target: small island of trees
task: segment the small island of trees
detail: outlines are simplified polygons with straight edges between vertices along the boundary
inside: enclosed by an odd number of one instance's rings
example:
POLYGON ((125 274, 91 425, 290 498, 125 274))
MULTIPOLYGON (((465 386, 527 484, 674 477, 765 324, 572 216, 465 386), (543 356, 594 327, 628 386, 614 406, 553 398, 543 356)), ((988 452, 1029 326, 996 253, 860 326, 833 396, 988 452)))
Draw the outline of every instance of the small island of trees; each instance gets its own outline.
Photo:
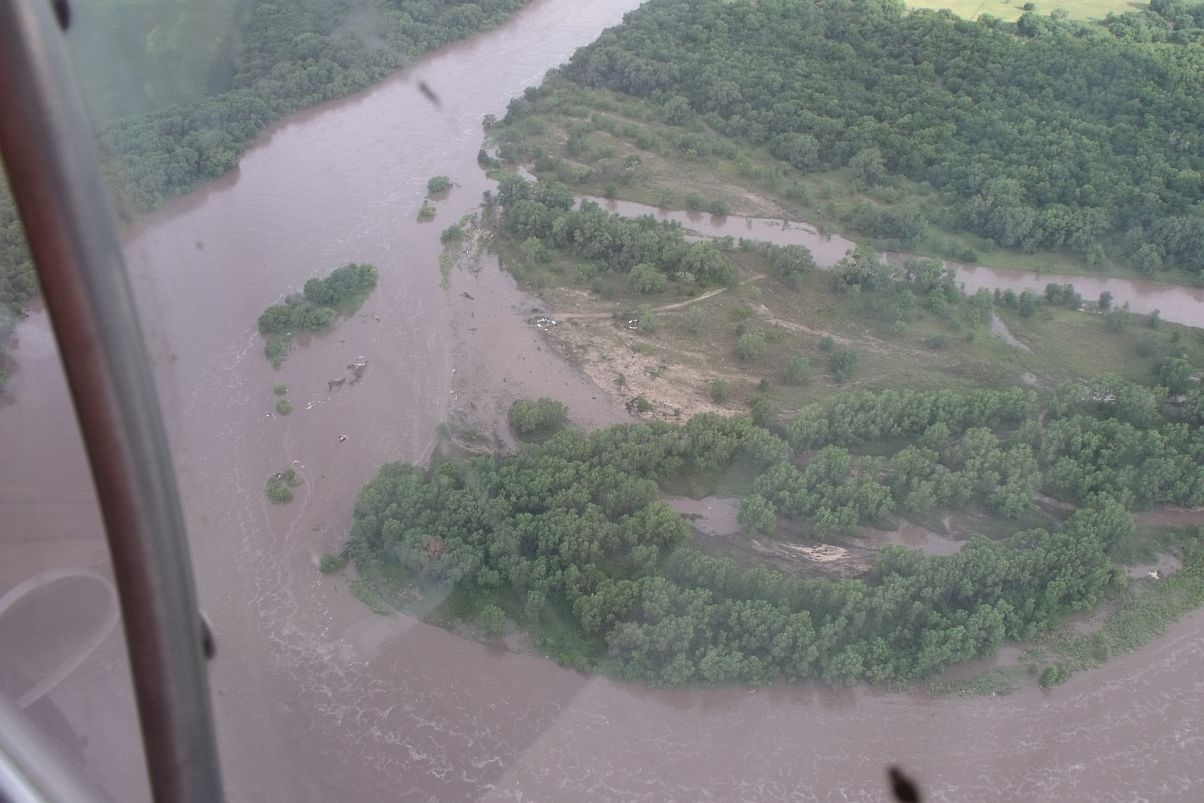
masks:
POLYGON ((266 337, 265 354, 276 369, 281 366, 291 346, 292 339, 297 332, 319 332, 329 328, 339 315, 348 315, 357 310, 376 285, 378 274, 377 268, 370 264, 351 263, 335 270, 325 278, 314 278, 307 281, 301 294, 290 295, 284 302, 270 306, 258 318, 258 330, 266 337))
POLYGON ((265 485, 265 494, 270 502, 274 504, 285 504, 293 499, 293 489, 301 485, 301 478, 294 469, 290 468, 270 476, 265 485))

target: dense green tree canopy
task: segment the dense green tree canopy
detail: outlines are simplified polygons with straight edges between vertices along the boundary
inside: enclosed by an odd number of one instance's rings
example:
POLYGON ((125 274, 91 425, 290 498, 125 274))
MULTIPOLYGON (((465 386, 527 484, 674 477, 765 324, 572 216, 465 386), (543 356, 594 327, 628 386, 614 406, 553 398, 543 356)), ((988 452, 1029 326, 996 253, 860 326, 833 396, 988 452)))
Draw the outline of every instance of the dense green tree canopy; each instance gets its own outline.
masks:
POLYGON ((680 225, 658 221, 649 215, 631 219, 607 212, 595 203, 587 201, 576 207, 572 190, 559 182, 542 181, 532 184, 515 175, 508 175, 500 183, 498 200, 503 209, 505 230, 518 242, 528 242, 532 239, 599 264, 604 270, 631 274, 630 279, 638 292, 657 292, 664 287, 663 278, 667 276, 686 284, 733 284, 736 278, 734 266, 714 244, 707 242, 688 242, 680 225))
MULTIPOLYGON (((908 11, 895 0, 701 0, 653 0, 575 55, 562 74, 572 81, 659 100, 666 122, 680 126, 706 124, 731 137, 765 145, 776 156, 802 171, 849 167, 860 187, 877 185, 895 173, 945 192, 961 225, 1005 247, 1066 249, 1098 261, 1101 245, 1145 271, 1168 266, 1195 272, 1204 271, 1204 145, 1204 103, 1199 76, 1204 73, 1204 7, 1169 1, 1094 25, 1028 12, 1014 25, 989 19, 966 21, 946 12, 908 11)), ((853 213, 860 227, 900 243, 912 242, 923 230, 923 217, 914 208, 885 212, 869 206, 853 213)), ((538 103, 537 93, 512 105, 514 116, 538 103)))
POLYGON ((576 664, 655 684, 819 678, 834 684, 921 678, 959 661, 992 653, 1005 639, 1027 638, 1072 611, 1090 608, 1125 579, 1109 558, 1110 549, 1134 532, 1127 506, 1159 502, 1204 503, 1204 436, 1196 425, 1198 390, 1185 410, 1134 415, 1153 390, 1107 380, 1059 388, 1043 417, 1032 393, 1024 390, 855 393, 803 409, 787 429, 792 445, 745 419, 701 415, 680 426, 652 422, 618 426, 587 434, 569 430, 508 457, 480 457, 423 471, 400 463, 386 467, 359 495, 349 547, 358 561, 390 565, 423 588, 452 586, 510 602, 511 614, 533 627, 555 616, 590 647, 567 658, 576 664), (1027 512, 1038 488, 1080 506, 1058 529, 1023 530, 993 539, 973 535, 953 556, 936 557, 896 546, 883 549, 867 577, 849 580, 814 578, 704 553, 691 546, 686 522, 659 500, 661 484, 723 471, 739 459, 757 468, 751 492, 740 502, 739 521, 752 538, 772 538, 783 517, 817 538, 902 511, 981 504, 1007 519, 1027 512))

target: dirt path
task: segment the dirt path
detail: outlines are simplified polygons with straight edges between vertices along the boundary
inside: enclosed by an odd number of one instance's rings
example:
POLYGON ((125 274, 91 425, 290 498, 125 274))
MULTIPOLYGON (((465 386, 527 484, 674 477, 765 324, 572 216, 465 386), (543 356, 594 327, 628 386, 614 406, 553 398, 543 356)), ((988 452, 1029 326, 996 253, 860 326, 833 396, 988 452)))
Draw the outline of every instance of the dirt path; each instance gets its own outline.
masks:
MULTIPOLYGON (((722 287, 708 291, 696 297, 679 302, 654 307, 652 311, 658 313, 681 309, 714 297, 731 289, 726 287, 722 287)), ((550 313, 549 317, 558 320, 606 319, 613 317, 614 312, 590 312, 588 313, 550 313)), ((764 276, 758 275, 746 280, 740 284, 749 284, 760 280, 764 276)))

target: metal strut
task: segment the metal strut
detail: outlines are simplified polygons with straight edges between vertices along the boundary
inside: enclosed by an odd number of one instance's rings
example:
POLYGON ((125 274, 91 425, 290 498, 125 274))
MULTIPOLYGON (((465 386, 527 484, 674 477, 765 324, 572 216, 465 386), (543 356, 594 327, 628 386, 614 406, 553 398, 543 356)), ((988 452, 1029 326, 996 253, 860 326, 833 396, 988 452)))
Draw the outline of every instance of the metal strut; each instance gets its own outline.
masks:
POLYGON ((202 647, 202 634, 171 457, 114 220, 101 174, 90 127, 74 85, 60 33, 48 0, 0 0, 0 145, 12 190, 24 225, 74 401, 102 511, 118 589, 152 794, 160 803, 214 803, 223 797, 202 647))

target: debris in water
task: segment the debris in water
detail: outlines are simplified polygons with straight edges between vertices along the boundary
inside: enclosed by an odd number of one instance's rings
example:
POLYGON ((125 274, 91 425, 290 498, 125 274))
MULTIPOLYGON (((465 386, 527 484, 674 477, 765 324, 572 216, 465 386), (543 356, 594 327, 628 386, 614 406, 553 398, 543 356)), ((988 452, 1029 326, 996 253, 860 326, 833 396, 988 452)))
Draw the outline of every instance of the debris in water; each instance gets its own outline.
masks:
POLYGON ((352 363, 347 366, 348 370, 352 371, 354 375, 351 384, 356 384, 361 380, 368 365, 368 361, 365 357, 360 356, 352 363))
POLYGON ((344 435, 339 435, 338 438, 338 443, 342 443, 348 440, 348 436, 344 435))

